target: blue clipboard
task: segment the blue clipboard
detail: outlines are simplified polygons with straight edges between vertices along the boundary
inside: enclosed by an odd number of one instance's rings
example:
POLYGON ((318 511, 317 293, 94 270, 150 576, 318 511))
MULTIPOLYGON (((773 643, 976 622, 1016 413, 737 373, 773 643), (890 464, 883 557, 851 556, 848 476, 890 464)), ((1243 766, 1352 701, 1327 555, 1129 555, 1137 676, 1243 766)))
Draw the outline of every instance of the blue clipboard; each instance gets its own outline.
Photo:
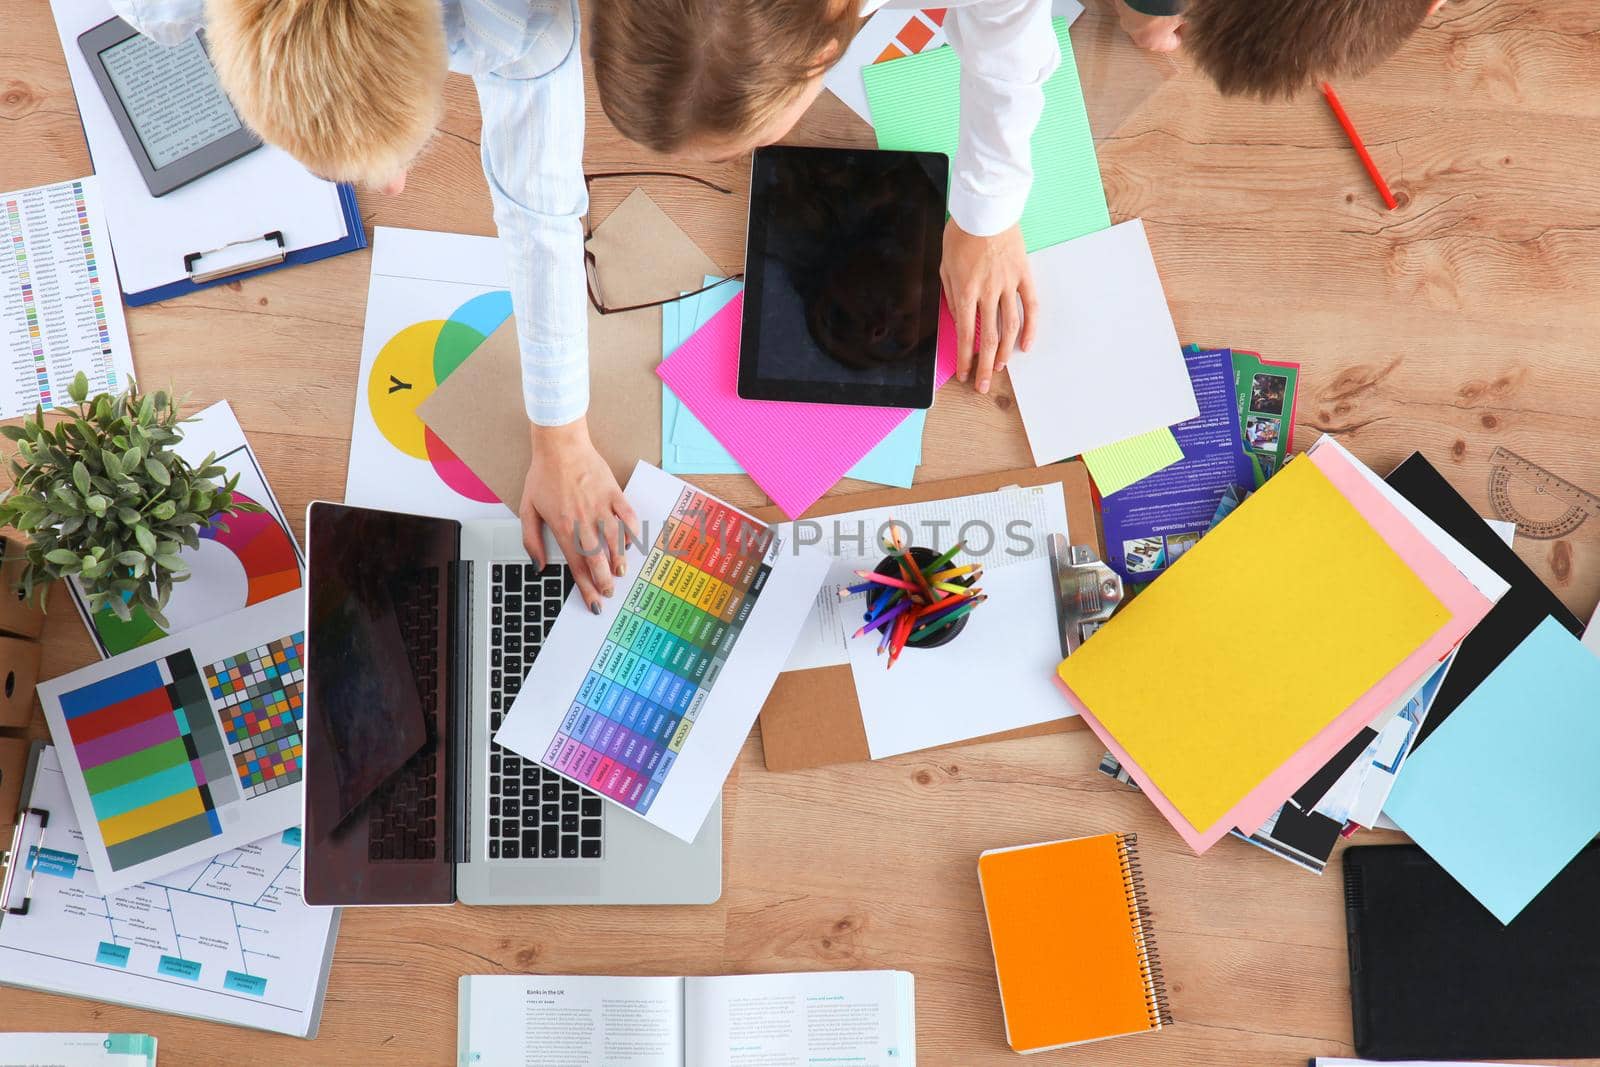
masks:
POLYGON ((308 263, 368 247, 368 243, 358 208, 354 187, 349 184, 339 184, 338 189, 347 231, 346 237, 331 242, 287 253, 281 261, 200 282, 185 279, 136 293, 123 292, 124 304, 134 307, 160 302, 227 282, 238 281, 284 267, 308 263))

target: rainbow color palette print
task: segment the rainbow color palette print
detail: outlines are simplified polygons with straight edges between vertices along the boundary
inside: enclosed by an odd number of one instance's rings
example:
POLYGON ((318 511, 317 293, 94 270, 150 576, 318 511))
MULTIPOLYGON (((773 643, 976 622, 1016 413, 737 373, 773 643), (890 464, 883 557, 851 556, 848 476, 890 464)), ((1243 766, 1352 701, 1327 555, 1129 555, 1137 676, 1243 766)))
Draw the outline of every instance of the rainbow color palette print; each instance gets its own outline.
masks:
POLYGON ((512 518, 512 513, 421 419, 416 408, 512 314, 503 253, 497 239, 378 226, 372 242, 372 265, 345 494, 347 504, 459 519, 512 518))
POLYGON ((796 537, 793 525, 770 527, 642 461, 630 479, 625 493, 641 520, 641 539, 628 545, 628 576, 597 616, 584 609, 576 589, 547 638, 496 741, 580 783, 686 842, 694 840, 798 635, 831 562, 831 556, 796 537))
POLYGON ((111 892, 162 875, 296 824, 300 818, 304 597, 297 589, 39 685, 38 692, 102 892, 111 892))
POLYGON ((176 451, 192 464, 199 464, 210 453, 231 474, 239 474, 237 497, 262 505, 263 512, 218 516, 219 525, 201 532, 199 547, 179 553, 190 568, 190 579, 175 584, 165 613, 169 627, 159 626, 141 607, 133 606, 131 619, 124 623, 108 607, 91 618, 83 591, 75 580, 68 582, 68 591, 103 657, 118 655, 238 609, 302 588, 303 558, 283 512, 227 400, 201 410, 183 424, 184 438, 176 451))

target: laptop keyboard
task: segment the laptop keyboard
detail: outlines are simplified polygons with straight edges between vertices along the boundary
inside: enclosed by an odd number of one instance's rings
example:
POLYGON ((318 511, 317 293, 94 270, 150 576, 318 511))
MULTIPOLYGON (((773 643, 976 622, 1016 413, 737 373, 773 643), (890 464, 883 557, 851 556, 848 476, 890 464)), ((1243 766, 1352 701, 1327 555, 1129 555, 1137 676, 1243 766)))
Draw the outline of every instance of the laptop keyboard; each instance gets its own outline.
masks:
POLYGON ((418 690, 427 731, 424 745, 386 787, 375 794, 369 804, 369 859, 376 861, 435 860, 439 846, 436 754, 439 742, 437 715, 437 688, 440 647, 438 620, 440 573, 430 570, 407 588, 390 591, 418 690))
MULTIPOLYGON (((489 747, 487 852, 490 859, 600 859, 603 853, 603 803, 600 796, 491 741, 489 747)), ((490 673, 489 694, 491 735, 498 731, 573 582, 569 568, 556 563, 539 572, 532 564, 496 563, 491 566, 490 597, 490 673)))

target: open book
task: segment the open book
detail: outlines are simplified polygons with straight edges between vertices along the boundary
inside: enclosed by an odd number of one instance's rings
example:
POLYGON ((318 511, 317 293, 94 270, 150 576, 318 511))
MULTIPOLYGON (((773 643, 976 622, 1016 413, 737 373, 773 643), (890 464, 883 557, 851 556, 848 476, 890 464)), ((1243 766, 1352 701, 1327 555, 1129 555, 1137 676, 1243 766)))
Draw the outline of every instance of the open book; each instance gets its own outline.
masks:
POLYGON ((856 971, 713 977, 463 976, 459 983, 458 1063, 478 1067, 796 1067, 818 1063, 846 1063, 859 1067, 915 1067, 913 975, 896 971, 856 971))

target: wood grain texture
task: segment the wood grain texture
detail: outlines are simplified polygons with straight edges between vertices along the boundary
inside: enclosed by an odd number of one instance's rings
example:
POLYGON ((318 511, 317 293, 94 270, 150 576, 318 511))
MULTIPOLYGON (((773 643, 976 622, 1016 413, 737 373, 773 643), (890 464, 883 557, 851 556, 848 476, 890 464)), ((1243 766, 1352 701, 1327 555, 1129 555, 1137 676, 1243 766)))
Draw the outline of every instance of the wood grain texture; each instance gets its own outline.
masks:
MULTIPOLYGON (((1386 214, 1319 97, 1268 106, 1222 99, 1185 68, 1101 148, 1103 175, 1116 217, 1144 217, 1182 338, 1237 344, 1304 364, 1296 444, 1333 431, 1380 471, 1421 447, 1486 515, 1489 453, 1501 444, 1591 491, 1600 491, 1600 141, 1600 9, 1589 0, 1467 0, 1451 4, 1393 62, 1340 92, 1403 204, 1386 214)), ((312 1043, 0 987, 0 1026, 157 1033, 164 1063, 447 1064, 454 1056, 456 978, 481 972, 718 973, 810 968, 897 967, 917 973, 921 1062, 963 1065, 1015 1062, 1004 1041, 975 873, 983 848, 1115 830, 1137 831, 1178 1025, 1159 1034, 1042 1056, 1053 1064, 1295 1067, 1314 1054, 1351 1054, 1341 897, 1336 874, 1319 879, 1234 841, 1194 858, 1143 799, 1096 774, 1096 740, 1079 731, 787 775, 767 773, 752 737, 727 790, 725 896, 711 908, 349 910, 344 917, 321 1038, 312 1043)), ((186 394, 189 408, 230 399, 298 530, 306 501, 342 495, 370 257, 357 253, 127 313, 140 376, 186 394)), ((7 0, 0 37, 0 189, 78 177, 90 167, 47 0, 7 0)), ((439 132, 400 198, 362 194, 364 223, 488 234, 494 230, 479 164, 478 121, 471 85, 453 76, 439 132)), ((991 398, 951 387, 930 416, 922 480, 1026 466, 1029 455, 1006 381, 991 398)), ((1519 540, 1519 552, 1573 609, 1587 615, 1600 595, 1600 518, 1558 541, 1519 540)), ((744 205, 649 183, 647 189, 726 268, 742 259, 744 205)), ((63 597, 46 627, 45 676, 89 662, 92 646, 63 597)), ((826 94, 791 138, 802 143, 870 144, 870 131, 826 94)), ((590 95, 587 161, 592 170, 658 165, 613 132, 590 95)), ((705 485, 744 507, 768 502, 746 478, 718 477, 705 485)), ((686 168, 743 190, 746 161, 686 168)), ((596 188, 597 217, 619 203, 629 183, 596 188)))

